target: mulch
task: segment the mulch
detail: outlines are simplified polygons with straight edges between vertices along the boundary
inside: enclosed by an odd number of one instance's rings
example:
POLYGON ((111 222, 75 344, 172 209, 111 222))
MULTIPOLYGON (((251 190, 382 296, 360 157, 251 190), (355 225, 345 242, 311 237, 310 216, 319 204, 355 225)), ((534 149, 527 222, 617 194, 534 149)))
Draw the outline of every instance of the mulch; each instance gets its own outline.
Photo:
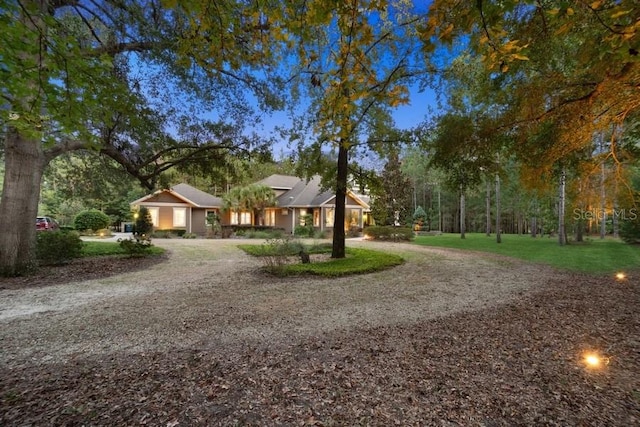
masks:
POLYGON ((341 330, 288 343, 254 344, 246 342, 234 347, 222 347, 213 343, 208 347, 185 350, 167 349, 151 353, 116 354, 100 357, 77 356, 62 363, 35 365, 29 363, 0 369, 0 425, 112 426, 116 425, 189 426, 250 425, 501 426, 640 426, 640 281, 637 276, 619 282, 612 278, 567 274, 544 289, 497 308, 463 313, 412 324, 341 330), (609 362, 598 368, 588 368, 583 360, 586 351, 597 351, 609 362))
POLYGON ((16 277, 0 277, 0 289, 16 289, 40 287, 108 277, 118 274, 142 270, 162 262, 167 259, 167 254, 142 257, 112 256, 106 256, 79 258, 62 265, 42 266, 32 274, 16 277))

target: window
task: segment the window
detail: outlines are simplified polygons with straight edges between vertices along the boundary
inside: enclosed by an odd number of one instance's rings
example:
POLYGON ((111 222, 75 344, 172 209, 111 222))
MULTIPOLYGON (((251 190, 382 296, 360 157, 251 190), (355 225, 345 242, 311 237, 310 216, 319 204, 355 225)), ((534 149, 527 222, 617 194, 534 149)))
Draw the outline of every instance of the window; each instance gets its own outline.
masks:
POLYGON ((232 225, 250 225, 252 224, 251 217, 251 212, 245 211, 237 212, 239 211, 232 211, 230 221, 232 225))
POLYGON ((159 208, 157 207, 148 207, 148 211, 151 218, 152 223, 154 227, 158 227, 159 225, 159 208))
POLYGON ((240 211, 240 224, 245 224, 251 225, 252 223, 252 217, 251 212, 246 211, 242 211, 241 213, 240 211))
POLYGON ((275 218, 276 210, 274 209, 266 209, 264 215, 264 221, 266 226, 275 226, 276 224, 275 218))
POLYGON ((334 208, 328 208, 326 209, 325 226, 328 227, 333 227, 334 225, 334 208))
POLYGON ((173 227, 186 227, 186 220, 187 216, 186 214, 187 208, 173 208, 173 227))

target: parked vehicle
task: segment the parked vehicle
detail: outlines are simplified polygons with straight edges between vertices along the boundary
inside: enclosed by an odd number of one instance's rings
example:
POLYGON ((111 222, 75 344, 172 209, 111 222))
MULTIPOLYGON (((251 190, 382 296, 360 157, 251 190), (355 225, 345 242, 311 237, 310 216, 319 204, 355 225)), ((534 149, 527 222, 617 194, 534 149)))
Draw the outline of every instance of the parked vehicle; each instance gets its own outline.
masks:
POLYGON ((39 231, 54 231, 59 229, 59 225, 58 224, 55 220, 49 217, 37 217, 36 220, 36 230, 39 231))

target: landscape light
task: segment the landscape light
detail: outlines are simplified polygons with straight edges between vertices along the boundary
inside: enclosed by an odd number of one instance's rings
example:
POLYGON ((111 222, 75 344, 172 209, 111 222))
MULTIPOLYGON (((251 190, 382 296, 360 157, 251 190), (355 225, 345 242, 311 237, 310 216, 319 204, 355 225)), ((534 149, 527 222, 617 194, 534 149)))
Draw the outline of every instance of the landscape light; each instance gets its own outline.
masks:
POLYGON ((622 272, 618 272, 615 276, 617 280, 621 281, 626 279, 626 274, 622 272))
POLYGON ((593 352, 588 352, 590 353, 585 353, 583 360, 587 368, 594 369, 599 369, 604 366, 609 364, 609 358, 605 357, 593 352))

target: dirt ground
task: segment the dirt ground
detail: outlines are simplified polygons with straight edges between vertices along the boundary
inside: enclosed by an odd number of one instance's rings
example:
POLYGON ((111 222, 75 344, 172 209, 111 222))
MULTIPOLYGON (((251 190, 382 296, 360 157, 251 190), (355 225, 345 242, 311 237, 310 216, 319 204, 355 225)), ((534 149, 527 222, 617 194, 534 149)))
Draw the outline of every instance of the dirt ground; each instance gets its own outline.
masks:
POLYGON ((261 272, 261 262, 237 249, 238 240, 157 240, 153 242, 170 250, 164 259, 139 261, 102 259, 65 267, 28 279, 0 279, 0 425, 132 425, 179 426, 244 425, 485 425, 569 425, 618 426, 640 425, 640 290, 637 274, 624 280, 564 273, 503 257, 401 244, 349 241, 348 245, 360 245, 402 254, 408 262, 391 270, 337 279, 307 278, 276 279, 261 272), (600 368, 587 368, 582 360, 587 349, 607 357, 600 368))

